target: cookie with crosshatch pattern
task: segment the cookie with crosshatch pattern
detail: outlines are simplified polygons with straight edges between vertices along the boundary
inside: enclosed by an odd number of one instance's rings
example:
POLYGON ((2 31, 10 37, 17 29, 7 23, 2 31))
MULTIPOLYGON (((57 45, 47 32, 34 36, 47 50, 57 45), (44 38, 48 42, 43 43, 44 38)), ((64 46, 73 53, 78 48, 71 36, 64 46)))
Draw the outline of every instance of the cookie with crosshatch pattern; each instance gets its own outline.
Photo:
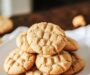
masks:
POLYGON ((61 51, 62 51, 65 46, 65 42, 64 39, 65 35, 63 30, 58 26, 52 23, 42 22, 41 23, 37 23, 33 25, 28 29, 27 34, 27 40, 29 44, 31 49, 33 49, 36 53, 40 53, 44 55, 53 55, 61 51))
POLYGON ((20 33, 17 37, 16 41, 16 45, 22 50, 30 53, 35 53, 30 47, 28 43, 27 38, 26 39, 27 33, 25 32, 20 33))
POLYGON ((21 50, 17 48, 11 52, 6 59, 4 63, 4 68, 5 72, 6 72, 11 75, 17 75, 25 72, 31 68, 34 64, 35 60, 35 55, 34 54, 30 54, 21 50))
POLYGON ((59 55, 49 56, 51 55, 46 56, 45 54, 45 56, 41 55, 42 54, 37 55, 36 61, 36 65, 39 70, 44 73, 48 74, 52 74, 53 75, 54 74, 59 75, 57 74, 62 74, 63 73, 69 69, 72 63, 72 59, 69 53, 65 51, 62 51, 59 55))
POLYGON ((64 73, 62 74, 65 75, 73 75, 82 70, 84 67, 85 66, 84 61, 78 54, 74 53, 70 53, 70 54, 72 58, 72 64, 70 68, 64 73))

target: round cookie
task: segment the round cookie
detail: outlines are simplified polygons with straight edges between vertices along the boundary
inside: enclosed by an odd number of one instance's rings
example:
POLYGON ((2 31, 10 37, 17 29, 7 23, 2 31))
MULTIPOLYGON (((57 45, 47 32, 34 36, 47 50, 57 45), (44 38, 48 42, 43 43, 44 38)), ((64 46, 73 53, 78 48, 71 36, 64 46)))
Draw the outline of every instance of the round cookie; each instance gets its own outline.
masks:
POLYGON ((9 18, 2 16, 0 16, 0 35, 5 33, 9 31, 13 28, 13 23, 9 18))
POLYGON ((30 46, 30 48, 32 48, 36 53, 40 53, 44 55, 53 55, 61 51, 62 51, 62 50, 65 46, 65 42, 64 37, 65 35, 63 30, 58 26, 52 23, 42 22, 41 23, 37 23, 30 27, 28 31, 27 32, 27 39, 30 46))
POLYGON ((31 53, 35 53, 30 47, 28 43, 27 38, 26 39, 27 33, 25 32, 23 32, 19 34, 16 40, 16 45, 21 49, 27 52, 31 53))
POLYGON ((71 57, 69 53, 65 51, 62 51, 61 54, 52 56, 44 56, 39 54, 36 59, 36 65, 39 70, 44 73, 49 74, 57 74, 55 75, 60 74, 61 74, 69 69, 72 63, 72 61, 71 57))
POLYGON ((30 54, 21 50, 17 48, 11 52, 6 59, 4 63, 4 68, 7 73, 11 75, 17 75, 25 72, 31 68, 34 64, 35 60, 35 55, 34 54, 30 54))
POLYGON ((71 69, 68 69, 65 73, 64 71, 63 75, 74 75, 75 74, 84 68, 84 62, 77 54, 73 53, 71 53, 72 60, 72 64, 70 68, 71 69))
POLYGON ((65 45, 64 50, 73 51, 75 51, 79 49, 79 45, 76 40, 72 39, 73 38, 66 37, 66 47, 65 45))

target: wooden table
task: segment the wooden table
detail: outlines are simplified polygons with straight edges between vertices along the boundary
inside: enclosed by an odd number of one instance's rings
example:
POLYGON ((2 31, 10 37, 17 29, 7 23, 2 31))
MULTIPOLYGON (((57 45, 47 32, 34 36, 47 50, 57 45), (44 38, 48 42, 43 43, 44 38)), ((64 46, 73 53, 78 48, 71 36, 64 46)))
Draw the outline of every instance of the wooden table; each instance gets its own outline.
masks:
POLYGON ((77 16, 78 15, 83 15, 84 16, 87 23, 88 25, 90 22, 90 1, 85 3, 80 3, 72 5, 69 5, 61 7, 55 8, 45 11, 33 13, 29 13, 25 15, 13 16, 10 18, 13 20, 14 24, 14 29, 18 27, 18 26, 22 26, 22 25, 30 27, 28 26, 31 26, 33 23, 40 22, 44 21, 51 22, 55 23, 61 26, 64 30, 75 29, 72 24, 72 21, 73 17, 77 16))

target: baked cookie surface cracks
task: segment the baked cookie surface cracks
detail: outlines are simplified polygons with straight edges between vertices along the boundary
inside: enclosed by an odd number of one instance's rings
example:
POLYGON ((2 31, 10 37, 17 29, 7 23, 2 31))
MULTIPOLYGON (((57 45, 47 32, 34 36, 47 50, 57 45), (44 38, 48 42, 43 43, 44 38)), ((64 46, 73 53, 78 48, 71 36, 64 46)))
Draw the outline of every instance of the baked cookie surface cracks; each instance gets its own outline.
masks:
POLYGON ((63 51, 60 55, 48 56, 38 55, 36 59, 36 65, 39 70, 44 73, 49 74, 61 74, 69 69, 72 63, 72 61, 71 57, 69 53, 65 51, 63 51))
POLYGON ((33 54, 29 54, 25 52, 18 49, 18 48, 14 50, 8 55, 8 56, 5 61, 4 66, 5 71, 9 74, 14 75, 23 73, 30 69, 33 65, 35 61, 35 55, 33 54))
POLYGON ((40 53, 44 55, 53 55, 59 52, 63 49, 65 45, 64 36, 64 31, 58 26, 52 23, 42 22, 41 23, 37 23, 31 26, 27 32, 27 39, 30 46, 30 48, 32 48, 36 53, 40 53))

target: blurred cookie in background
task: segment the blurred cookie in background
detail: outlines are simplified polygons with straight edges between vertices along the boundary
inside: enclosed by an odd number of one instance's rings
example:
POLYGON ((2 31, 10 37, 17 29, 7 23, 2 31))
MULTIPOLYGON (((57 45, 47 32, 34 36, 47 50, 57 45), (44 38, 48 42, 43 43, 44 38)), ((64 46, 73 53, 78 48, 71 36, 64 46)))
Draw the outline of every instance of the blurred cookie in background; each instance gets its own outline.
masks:
POLYGON ((0 35, 4 34, 4 33, 8 32, 13 29, 13 22, 8 18, 4 16, 0 16, 0 35))
POLYGON ((77 15, 79 16, 75 16, 72 21, 73 26, 76 28, 76 27, 85 26, 86 24, 86 23, 85 19, 83 15, 77 15))

